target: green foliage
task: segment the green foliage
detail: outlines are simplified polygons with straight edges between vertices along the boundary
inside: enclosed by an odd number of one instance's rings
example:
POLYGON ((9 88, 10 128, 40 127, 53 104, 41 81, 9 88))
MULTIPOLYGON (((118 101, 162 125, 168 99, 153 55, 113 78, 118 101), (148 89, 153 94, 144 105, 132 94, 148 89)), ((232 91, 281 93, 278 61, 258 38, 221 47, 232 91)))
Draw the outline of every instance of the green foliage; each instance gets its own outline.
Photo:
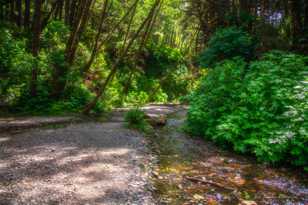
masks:
POLYGON ((154 77, 156 78, 161 77, 166 74, 171 70, 175 71, 182 62, 183 64, 183 57, 179 51, 179 50, 166 46, 161 45, 157 46, 153 44, 149 44, 147 47, 146 51, 145 64, 145 74, 149 77, 154 77))
POLYGON ((239 90, 243 85, 241 84, 246 64, 242 59, 236 59, 232 60, 227 60, 222 63, 217 65, 214 69, 209 71, 207 76, 202 80, 200 85, 198 89, 191 95, 190 100, 191 105, 188 116, 188 121, 191 132, 196 135, 211 135, 215 132, 215 128, 217 124, 220 117, 224 115, 224 114, 233 110, 237 103, 238 96, 239 90))
MULTIPOLYGON (((64 95, 65 97, 60 100, 56 100, 50 97, 48 90, 48 85, 44 84, 40 84, 37 97, 31 97, 28 90, 24 90, 12 109, 12 111, 17 112, 28 114, 56 114, 75 113, 81 111, 88 102, 93 99, 94 95, 83 85, 76 85, 66 88, 64 95)), ((100 113, 104 111, 104 107, 100 103, 92 110, 96 113, 100 113)))
POLYGON ((161 87, 163 92, 166 93, 167 97, 166 101, 170 102, 178 100, 179 98, 188 94, 192 89, 192 80, 188 78, 191 78, 190 73, 188 69, 184 64, 177 69, 176 70, 169 73, 165 77, 161 82, 161 87))
POLYGON ((245 63, 240 59, 229 60, 217 65, 202 81, 201 85, 191 97, 191 106, 188 116, 188 130, 194 134, 203 136, 225 146, 231 146, 236 152, 253 154, 261 161, 272 163, 290 163, 297 166, 308 167, 308 161, 306 157, 308 154, 308 106, 307 77, 308 68, 305 64, 305 58, 301 56, 293 54, 287 54, 280 52, 272 52, 265 55, 261 60, 253 62, 249 65, 249 70, 245 69, 245 63))
POLYGON ((174 48, 169 47, 162 44, 156 45, 153 42, 147 45, 144 55, 143 63, 144 71, 144 75, 138 76, 136 84, 137 90, 141 91, 140 96, 143 96, 144 102, 163 102, 177 100, 181 95, 186 95, 189 89, 189 81, 185 80, 189 73, 187 68, 185 64, 184 58, 179 50, 174 48))
POLYGON ((42 47, 45 48, 50 48, 48 49, 60 47, 64 48, 65 45, 68 39, 69 31, 68 27, 63 23, 64 22, 53 20, 55 21, 51 21, 46 27, 43 32, 42 39, 42 47))
POLYGON ((233 26, 240 25, 241 27, 242 28, 247 31, 250 30, 251 26, 252 25, 258 23, 258 20, 256 16, 251 14, 248 12, 241 10, 238 12, 239 11, 228 13, 230 14, 226 15, 226 19, 228 22, 228 24, 233 26))
POLYGON ((4 101, 12 101, 20 95, 20 89, 26 85, 25 79, 27 79, 30 73, 33 65, 33 59, 31 55, 26 52, 26 42, 22 39, 15 39, 11 32, 6 29, 0 28, 0 34, 1 32, 0 39, 0 98, 4 101))
POLYGON ((151 127, 150 126, 146 120, 145 118, 145 114, 142 110, 138 109, 130 109, 125 115, 125 121, 128 127, 131 128, 139 130, 143 132, 147 132, 151 127))
POLYGON ((254 41, 250 35, 242 30, 235 27, 230 27, 228 28, 218 29, 211 37, 207 45, 207 48, 201 54, 199 58, 199 62, 202 67, 213 67, 217 63, 227 59, 230 59, 234 57, 241 57, 246 60, 250 60, 254 58, 256 45, 255 45, 254 41))

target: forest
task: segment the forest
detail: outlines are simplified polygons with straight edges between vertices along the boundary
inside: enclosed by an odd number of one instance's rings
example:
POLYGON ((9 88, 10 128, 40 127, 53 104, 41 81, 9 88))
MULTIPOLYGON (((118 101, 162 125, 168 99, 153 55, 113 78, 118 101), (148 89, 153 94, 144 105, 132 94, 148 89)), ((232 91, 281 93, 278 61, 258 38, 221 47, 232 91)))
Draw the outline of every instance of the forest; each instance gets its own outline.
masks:
POLYGON ((178 0, 160 1, 73 1, 65 0, 43 1, 18 0, 6 1, 2 0, 0 13, 1 19, 1 104, 10 105, 14 112, 42 112, 69 111, 98 112, 112 106, 118 106, 130 104, 142 104, 150 102, 169 102, 178 101, 192 91, 201 75, 219 62, 237 56, 249 61, 260 58, 263 54, 271 50, 280 50, 305 55, 307 50, 308 5, 303 1, 289 1, 285 0, 261 1, 254 0, 248 1, 195 1, 183 2, 178 0))
POLYGON ((135 108, 125 116, 125 120, 135 128, 146 133, 145 114, 138 109, 150 104, 166 104, 183 105, 188 106, 184 124, 181 129, 188 135, 208 141, 223 149, 245 156, 253 157, 259 163, 280 167, 285 166, 307 173, 308 165, 308 1, 304 0, 0 0, 0 117, 29 116, 59 116, 72 115, 101 116, 117 108, 135 108))

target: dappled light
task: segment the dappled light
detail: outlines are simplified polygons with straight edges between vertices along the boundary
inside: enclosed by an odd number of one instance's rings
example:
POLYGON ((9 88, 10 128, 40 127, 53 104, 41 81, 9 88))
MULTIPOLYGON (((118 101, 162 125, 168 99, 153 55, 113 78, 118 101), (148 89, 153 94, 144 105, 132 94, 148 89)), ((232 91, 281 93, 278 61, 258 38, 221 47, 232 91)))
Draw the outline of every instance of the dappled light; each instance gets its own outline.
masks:
POLYGON ((0 205, 219 205, 308 205, 308 0, 39 0, 0 0, 0 205))
POLYGON ((199 139, 193 139, 189 138, 177 130, 183 122, 181 116, 183 112, 170 118, 178 123, 171 123, 157 133, 158 138, 151 140, 155 144, 154 149, 158 154, 159 161, 154 181, 157 188, 156 194, 159 194, 159 199, 161 203, 175 204, 196 203, 208 202, 222 204, 238 204, 244 201, 250 201, 259 204, 303 204, 307 201, 308 189, 306 185, 307 181, 305 174, 299 175, 296 171, 292 171, 283 169, 274 169, 265 165, 257 164, 251 157, 247 158, 235 154, 225 150, 221 150, 216 146, 210 142, 205 143, 199 139))
POLYGON ((131 139, 123 127, 117 125, 117 131, 108 136, 109 131, 115 131, 113 126, 93 124, 91 129, 87 130, 88 140, 77 131, 84 128, 75 125, 55 130, 50 128, 38 131, 34 130, 13 134, 1 135, 0 139, 7 139, 1 142, 0 174, 1 182, 0 184, 1 194, 0 198, 2 202, 9 203, 26 203, 31 200, 35 204, 57 203, 70 204, 83 204, 87 203, 96 204, 107 202, 109 200, 118 200, 119 204, 124 203, 136 194, 133 190, 142 189, 145 183, 142 178, 134 180, 137 176, 141 175, 138 163, 146 162, 145 158, 137 153, 141 145, 138 141, 138 135, 131 139), (14 197, 8 197, 6 196, 14 192, 14 197), (132 189, 130 186, 136 186, 132 189))

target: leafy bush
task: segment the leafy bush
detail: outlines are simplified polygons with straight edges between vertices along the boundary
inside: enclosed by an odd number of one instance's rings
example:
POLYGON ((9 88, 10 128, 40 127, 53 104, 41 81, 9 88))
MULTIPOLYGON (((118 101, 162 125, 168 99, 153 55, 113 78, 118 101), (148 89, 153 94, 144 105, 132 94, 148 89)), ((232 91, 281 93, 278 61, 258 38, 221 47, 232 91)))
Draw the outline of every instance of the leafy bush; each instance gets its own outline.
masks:
POLYGON ((26 42, 22 39, 15 39, 12 34, 9 30, 0 28, 0 34, 1 32, 0 39, 0 101, 10 103, 16 99, 20 94, 20 89, 26 85, 25 79, 29 78, 33 64, 33 59, 31 55, 26 52, 26 42))
POLYGON ((251 36, 247 33, 235 27, 230 27, 228 28, 218 29, 213 35, 210 39, 205 50, 201 54, 199 58, 199 62, 201 67, 212 67, 217 63, 227 59, 230 59, 234 57, 241 57, 246 60, 250 60, 254 57, 255 53, 255 48, 256 46, 251 36))
POLYGON ((184 96, 188 94, 191 89, 192 79, 190 74, 191 74, 186 66, 179 66, 179 68, 175 71, 168 73, 161 82, 162 92, 166 93, 168 102, 171 102, 177 100, 182 96, 184 96))
POLYGON ((149 44, 147 47, 144 62, 145 60, 145 73, 148 77, 152 77, 156 78, 161 77, 167 73, 178 68, 179 65, 183 64, 184 60, 179 50, 169 47, 162 45, 157 46, 153 44, 149 44))
POLYGON ((245 75, 245 62, 239 59, 229 60, 217 65, 202 81, 201 85, 191 97, 191 107, 188 114, 188 130, 194 134, 203 136, 225 146, 231 146, 236 152, 253 154, 261 161, 272 163, 290 163, 297 166, 302 166, 308 168, 308 122, 308 103, 307 76, 308 69, 305 63, 306 59, 301 56, 293 54, 287 54, 279 52, 272 52, 267 54, 260 60, 251 63, 245 75))
POLYGON ((232 60, 228 60, 216 66, 215 69, 209 71, 207 76, 202 80, 200 85, 198 89, 191 95, 190 100, 190 104, 191 104, 188 115, 188 123, 191 133, 195 135, 205 135, 209 136, 215 134, 215 129, 221 116, 232 111, 236 106, 238 98, 238 94, 242 86, 241 81, 242 83, 243 74, 246 63, 241 59, 236 59, 232 60))
POLYGON ((145 132, 149 130, 150 126, 146 120, 145 117, 145 113, 139 109, 130 109, 125 115, 125 121, 128 127, 131 128, 139 130, 145 132))
MULTIPOLYGON (((83 84, 70 86, 65 90, 64 97, 59 100, 56 100, 50 97, 48 84, 40 84, 38 88, 38 93, 36 97, 30 96, 28 89, 22 91, 22 94, 14 105, 11 111, 14 112, 20 112, 26 114, 57 114, 74 113, 79 112, 85 107, 88 102, 92 100, 94 96, 83 84)), ((99 102, 93 110, 93 114, 102 113, 106 107, 99 102)))

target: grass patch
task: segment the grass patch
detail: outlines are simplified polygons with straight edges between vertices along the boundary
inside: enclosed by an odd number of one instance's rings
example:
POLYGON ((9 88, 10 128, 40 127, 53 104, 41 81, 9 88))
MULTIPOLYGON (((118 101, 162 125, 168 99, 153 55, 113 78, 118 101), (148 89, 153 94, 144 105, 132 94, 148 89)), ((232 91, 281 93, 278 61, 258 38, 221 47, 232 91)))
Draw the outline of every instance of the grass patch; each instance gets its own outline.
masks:
POLYGON ((147 122, 145 112, 139 109, 139 108, 135 108, 130 110, 125 114, 124 118, 126 126, 131 129, 135 129, 142 132, 147 133, 148 133, 152 130, 152 126, 147 122))

